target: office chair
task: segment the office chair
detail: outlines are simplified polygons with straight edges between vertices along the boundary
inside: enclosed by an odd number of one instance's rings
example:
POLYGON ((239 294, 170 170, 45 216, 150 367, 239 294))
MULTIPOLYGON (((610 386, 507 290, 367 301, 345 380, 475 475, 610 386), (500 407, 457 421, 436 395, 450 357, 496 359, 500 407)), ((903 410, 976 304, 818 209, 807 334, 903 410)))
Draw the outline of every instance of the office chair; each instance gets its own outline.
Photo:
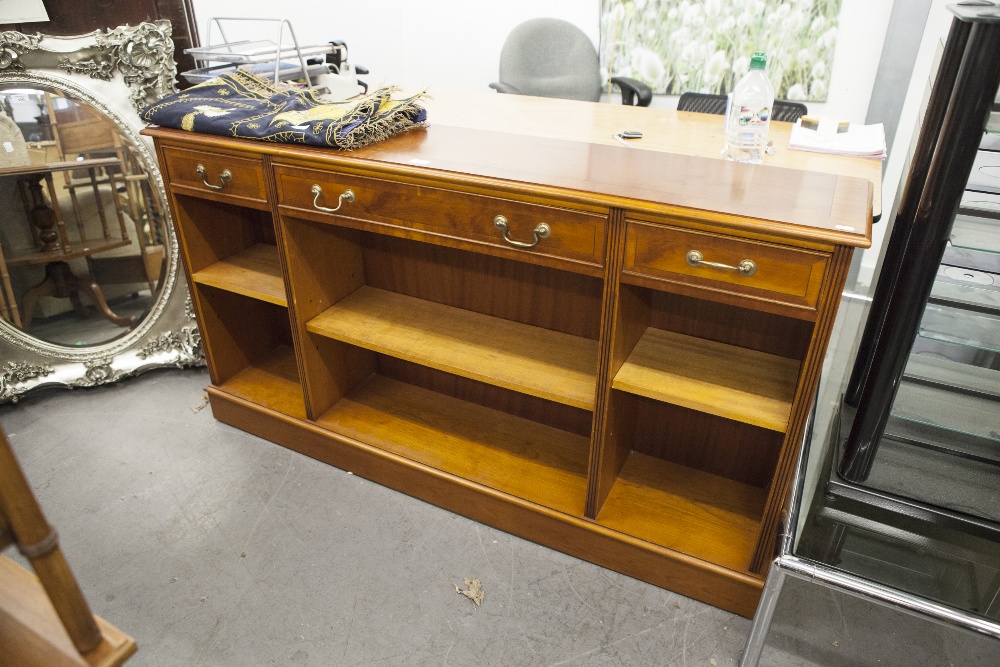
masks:
MULTIPOLYGON (((689 92, 681 95, 677 107, 677 111, 683 111, 714 114, 721 115, 725 114, 727 99, 725 95, 708 94, 689 92)), ((808 113, 806 105, 796 102, 775 100, 772 112, 771 120, 786 122, 794 122, 808 113)))
MULTIPOLYGON (((585 33, 571 23, 559 19, 537 18, 525 22, 514 28, 506 39, 501 53, 499 67, 499 82, 490 83, 490 87, 501 93, 590 101, 599 101, 602 91, 597 51, 585 33)), ((645 83, 626 77, 612 77, 611 82, 619 87, 622 93, 622 104, 647 107, 652 99, 652 90, 645 83)))

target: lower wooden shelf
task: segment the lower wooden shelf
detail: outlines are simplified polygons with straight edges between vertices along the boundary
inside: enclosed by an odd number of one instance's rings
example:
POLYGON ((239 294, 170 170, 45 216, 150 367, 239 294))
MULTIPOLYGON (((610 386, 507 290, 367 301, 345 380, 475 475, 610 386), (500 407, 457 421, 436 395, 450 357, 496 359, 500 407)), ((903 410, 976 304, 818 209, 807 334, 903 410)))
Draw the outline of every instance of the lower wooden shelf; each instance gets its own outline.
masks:
MULTIPOLYGON (((764 582, 763 578, 720 565, 656 544, 654 534, 641 539, 572 513, 551 509, 534 493, 537 503, 513 495, 526 481, 510 480, 510 492, 498 491, 462 477, 458 467, 449 472, 379 447, 372 431, 378 427, 357 424, 353 437, 268 409, 211 386, 208 390, 214 415, 220 421, 394 489, 504 531, 750 618, 756 609, 764 582)), ((482 443, 469 449, 487 453, 481 460, 483 470, 491 469, 490 460, 502 455, 487 442, 471 415, 467 442, 482 443)), ((521 477, 530 477, 536 470, 545 475, 536 486, 542 487, 551 481, 550 466, 531 466, 531 453, 511 454, 522 461, 521 477)), ((422 439, 410 443, 403 440, 401 450, 433 460, 435 450, 422 439), (429 454, 420 452, 430 446, 429 454)), ((335 409, 360 414, 365 409, 360 390, 352 397, 335 409)), ((440 432, 440 426, 428 425, 425 432, 433 438, 440 432)), ((389 406, 387 429, 391 430, 396 420, 389 406)), ((372 406, 369 413, 375 417, 381 410, 372 406)))
POLYGON ((367 286, 363 286, 307 323, 310 332, 460 376, 586 410, 594 410, 598 348, 597 341, 470 311, 367 286))
POLYGON ((256 404, 301 419, 306 419, 304 398, 294 351, 291 347, 280 345, 251 365, 244 369, 222 384, 220 388, 228 393, 256 404))
POLYGON ((777 431, 785 432, 798 377, 799 363, 791 359, 650 327, 645 332, 614 379, 613 385, 615 389, 777 431))
POLYGON ((636 452, 631 452, 597 519, 599 524, 673 550, 713 562, 737 571, 746 571, 752 555, 766 499, 766 490, 636 452))
POLYGON ((334 432, 473 482, 576 517, 583 517, 587 486, 588 438, 378 375, 372 375, 325 413, 316 423, 334 432))

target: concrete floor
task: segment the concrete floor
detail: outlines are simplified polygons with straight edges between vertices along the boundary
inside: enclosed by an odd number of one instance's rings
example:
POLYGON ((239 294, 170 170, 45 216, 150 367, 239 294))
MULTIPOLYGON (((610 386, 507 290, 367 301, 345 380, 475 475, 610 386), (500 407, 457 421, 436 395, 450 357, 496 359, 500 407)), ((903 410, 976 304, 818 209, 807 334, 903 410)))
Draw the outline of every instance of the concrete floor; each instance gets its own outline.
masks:
MULTIPOLYGON (((136 638, 140 650, 128 665, 159 666, 289 665, 584 666, 737 665, 750 625, 748 620, 531 543, 390 490, 216 422, 208 408, 199 410, 208 376, 204 370, 158 371, 110 387, 33 395, 17 406, 0 406, 0 419, 94 611, 136 638), (481 609, 453 589, 466 578, 481 578, 486 597, 481 609)), ((1000 644, 910 618, 812 585, 791 581, 786 585, 761 664, 770 667, 817 665, 1000 665, 1000 644)))

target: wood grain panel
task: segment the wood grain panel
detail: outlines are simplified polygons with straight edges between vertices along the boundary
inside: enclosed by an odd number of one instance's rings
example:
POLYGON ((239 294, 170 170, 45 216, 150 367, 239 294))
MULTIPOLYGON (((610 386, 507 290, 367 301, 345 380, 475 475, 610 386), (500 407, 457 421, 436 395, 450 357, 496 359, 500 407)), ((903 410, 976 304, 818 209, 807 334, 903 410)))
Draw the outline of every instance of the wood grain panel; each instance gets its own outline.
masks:
POLYGON ((197 283, 211 286, 283 306, 287 306, 284 282, 276 245, 256 244, 194 273, 191 278, 197 283))
POLYGON ((342 224, 356 224, 365 229, 394 233, 383 226, 399 227, 423 233, 408 237, 433 243, 470 242, 511 250, 515 246, 503 239, 503 232, 494 225, 495 216, 502 215, 508 220, 508 236, 519 243, 535 243, 532 232, 540 223, 548 225, 551 234, 530 248, 517 248, 518 252, 529 256, 538 255, 565 259, 599 267, 604 265, 605 217, 553 205, 543 205, 452 190, 322 171, 279 167, 276 172, 282 210, 290 214, 331 216, 342 224), (315 204, 328 208, 336 207, 339 195, 351 189, 355 196, 354 202, 345 202, 336 214, 319 212, 315 204), (318 202, 311 188, 317 185, 323 190, 318 202))
MULTIPOLYGON (((499 96, 489 91, 476 92, 437 90, 427 102, 428 112, 435 124, 476 129, 508 128, 521 135, 620 146, 611 136, 626 127, 643 132, 643 138, 628 142, 633 150, 658 151, 721 160, 720 153, 726 142, 722 116, 680 111, 670 108, 641 108, 619 104, 595 103, 524 96, 499 96)), ((775 150, 764 157, 763 166, 776 167, 862 177, 872 184, 874 191, 874 214, 881 214, 882 161, 787 149, 792 124, 772 120, 769 131, 775 150)))
POLYGON ((762 489, 637 453, 632 453, 626 462, 597 519, 599 524, 692 556, 710 561, 735 570, 745 571, 748 566, 766 497, 762 489))
POLYGON ((788 318, 744 307, 736 307, 711 301, 654 290, 647 292, 650 305, 649 326, 727 344, 798 360, 803 358, 808 348, 813 328, 812 322, 788 318))
POLYGON ((589 449, 589 439, 504 413, 376 375, 365 381, 318 420, 317 424, 338 433, 459 477, 574 516, 582 517, 586 492, 586 462, 589 449))
MULTIPOLYGON (((614 483, 632 448, 631 431, 632 416, 627 404, 611 400, 613 380, 648 325, 650 314, 649 293, 619 283, 615 296, 611 326, 608 364, 604 383, 605 401, 605 413, 598 445, 599 451, 594 461, 592 489, 588 514, 592 518, 596 517, 614 483)), ((619 250, 624 242, 625 223, 622 219, 618 231, 619 250)), ((616 264, 616 269, 620 267, 621 255, 619 251, 616 264)))
POLYGON ((291 346, 292 342, 287 310, 277 305, 207 286, 195 285, 196 299, 200 305, 198 323, 202 333, 202 339, 214 384, 221 385, 247 367, 266 357, 275 348, 282 345, 291 346))
POLYGON ((871 237, 871 182, 859 178, 649 151, 631 150, 623 147, 525 136, 510 132, 436 126, 408 132, 351 153, 225 139, 220 137, 192 138, 192 134, 158 128, 143 130, 146 134, 175 141, 202 142, 206 145, 271 154, 278 158, 316 168, 363 165, 368 176, 421 178, 429 182, 487 186, 507 196, 543 196, 668 215, 696 213, 701 220, 735 229, 762 230, 791 239, 867 247, 871 237))
POLYGON ((175 225, 183 242, 189 269, 193 274, 219 261, 240 253, 255 244, 275 245, 275 234, 270 216, 263 212, 177 194, 172 198, 175 225))
POLYGON ((362 234, 365 283, 374 287, 501 318, 595 340, 599 339, 602 285, 601 279, 542 266, 376 234, 362 234))
POLYGON ((290 298, 290 312, 299 346, 308 417, 312 419, 319 417, 358 383, 374 371, 375 358, 371 352, 351 345, 307 333, 305 323, 364 284, 364 271, 360 235, 357 231, 291 218, 279 218, 281 233, 285 254, 290 298))
POLYGON ((626 392, 781 432, 786 428, 798 376, 799 363, 786 358, 648 327, 613 380, 613 388, 626 392))
POLYGON ((520 417, 589 438, 591 434, 594 416, 593 412, 546 400, 516 391, 506 389, 430 368, 385 355, 376 355, 376 372, 385 377, 457 398, 472 403, 520 417))
POLYGON ((289 345, 279 345, 220 385, 220 389, 245 400, 299 419, 305 419, 305 405, 294 351, 289 345))
POLYGON ((168 174, 171 187, 175 192, 265 210, 269 208, 261 158, 200 151, 171 147, 164 147, 163 154, 165 162, 164 171, 168 174), (224 184, 219 175, 227 169, 233 177, 224 184), (206 180, 211 185, 222 185, 221 190, 213 190, 205 185, 206 180), (205 178, 197 173, 198 164, 205 167, 205 178))
POLYGON ((741 239, 629 221, 625 248, 624 273, 636 273, 674 283, 702 285, 716 289, 787 302, 791 305, 814 309, 829 255, 741 239), (746 276, 734 270, 704 265, 693 266, 685 259, 690 251, 699 251, 707 261, 736 267, 745 259, 756 263, 756 273, 746 276))
POLYGON ((783 433, 766 429, 627 393, 615 392, 613 403, 616 412, 628 416, 619 423, 620 436, 628 445, 627 451, 634 451, 767 490, 771 482, 783 440, 783 433))
POLYGON ((593 410, 596 388, 597 344, 591 340, 480 314, 366 286, 359 289, 307 323, 306 331, 440 370, 587 410, 593 410))
POLYGON ((841 294, 851 262, 852 248, 841 247, 834 253, 827 279, 824 284, 819 306, 822 316, 816 323, 808 351, 803 359, 801 375, 794 400, 794 406, 786 434, 768 493, 764 518, 758 536, 757 543, 751 566, 753 572, 764 573, 774 554, 782 507, 787 503, 790 485, 796 460, 800 454, 802 440, 819 383, 824 359, 841 299, 841 294))

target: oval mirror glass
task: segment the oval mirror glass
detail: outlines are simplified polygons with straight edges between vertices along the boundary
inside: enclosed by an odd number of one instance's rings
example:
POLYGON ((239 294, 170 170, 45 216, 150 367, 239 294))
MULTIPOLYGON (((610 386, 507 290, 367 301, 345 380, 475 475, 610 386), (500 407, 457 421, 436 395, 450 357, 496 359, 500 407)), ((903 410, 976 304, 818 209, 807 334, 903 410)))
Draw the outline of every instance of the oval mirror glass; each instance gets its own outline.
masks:
POLYGON ((18 84, 0 85, 0 208, 0 318, 24 334, 51 344, 76 348, 105 344, 124 336, 139 326, 156 303, 166 273, 167 241, 163 203, 138 150, 116 124, 92 106, 52 87, 18 84))

